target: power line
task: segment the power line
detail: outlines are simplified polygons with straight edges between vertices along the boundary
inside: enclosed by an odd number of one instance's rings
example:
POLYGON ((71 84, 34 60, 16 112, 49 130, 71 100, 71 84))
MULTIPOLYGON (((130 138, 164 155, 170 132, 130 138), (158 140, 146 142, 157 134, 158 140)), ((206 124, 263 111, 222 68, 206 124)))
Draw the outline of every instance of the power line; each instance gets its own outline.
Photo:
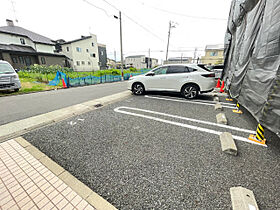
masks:
POLYGON ((97 6, 86 0, 83 0, 84 2, 98 9, 103 11, 108 17, 111 17, 107 12, 106 10, 102 8, 97 6))
POLYGON ((136 0, 140 3, 142 4, 140 5, 145 5, 145 6, 147 5, 149 7, 162 12, 171 14, 185 17, 190 18, 197 19, 212 20, 223 21, 227 21, 227 19, 219 18, 208 17, 196 16, 189 15, 185 14, 172 11, 160 8, 155 7, 150 5, 144 4, 144 2, 142 2, 138 0, 136 0))
MULTIPOLYGON (((123 12, 122 13, 123 15, 131 21, 143 29, 147 32, 149 33, 161 41, 165 42, 165 40, 164 40, 150 30, 141 24, 136 21, 132 18, 128 16, 128 15, 123 12)), ((101 0, 103 1, 115 9, 119 11, 122 11, 114 5, 109 2, 106 0, 101 0)))

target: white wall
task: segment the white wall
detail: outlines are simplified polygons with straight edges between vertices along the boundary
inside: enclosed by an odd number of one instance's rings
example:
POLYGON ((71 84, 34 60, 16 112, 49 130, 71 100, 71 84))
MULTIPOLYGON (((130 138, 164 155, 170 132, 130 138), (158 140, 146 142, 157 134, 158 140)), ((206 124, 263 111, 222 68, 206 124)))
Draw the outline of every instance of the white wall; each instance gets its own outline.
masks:
POLYGON ((140 56, 142 57, 138 56, 140 57, 134 57, 130 58, 130 57, 125 58, 125 63, 126 67, 130 67, 131 63, 133 67, 137 69, 139 69, 146 68, 147 66, 147 64, 145 62, 145 56, 140 56))
POLYGON ((3 33, 0 33, 0 43, 3 44, 13 44, 25 46, 31 46, 34 50, 35 48, 36 50, 35 45, 29 38, 23 36, 7 34, 3 33), (21 38, 23 38, 25 41, 25 45, 21 44, 20 39, 21 38))
POLYGON ((50 53, 54 53, 55 47, 55 46, 43 44, 40 44, 36 43, 36 48, 37 52, 50 53))
POLYGON ((98 63, 99 61, 98 48, 96 35, 91 34, 92 38, 82 40, 68 44, 62 45, 62 51, 61 53, 65 55, 71 59, 71 64, 75 71, 86 71, 99 70, 99 66, 98 63), (76 48, 78 47, 81 48, 81 52, 77 52, 76 48), (76 61, 80 61, 80 65, 78 66, 76 61), (95 57, 92 57, 91 54, 95 54, 95 57), (69 47, 69 52, 67 52, 67 47, 69 47), (84 61, 84 65, 83 66, 82 61, 84 61), (92 43, 94 43, 94 46, 92 46, 92 43), (90 65, 88 65, 88 62, 90 62, 90 65), (87 52, 87 48, 88 50, 90 52, 87 52))

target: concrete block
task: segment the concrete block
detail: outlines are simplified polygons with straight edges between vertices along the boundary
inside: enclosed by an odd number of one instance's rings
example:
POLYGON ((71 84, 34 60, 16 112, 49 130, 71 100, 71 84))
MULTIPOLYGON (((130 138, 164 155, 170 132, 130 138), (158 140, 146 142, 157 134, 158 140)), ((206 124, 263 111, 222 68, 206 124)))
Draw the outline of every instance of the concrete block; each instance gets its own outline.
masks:
POLYGON ((45 156, 41 158, 40 159, 39 161, 44 165, 57 176, 58 176, 65 171, 62 167, 46 156, 45 156))
POLYGON ((90 193, 90 195, 86 200, 87 202, 93 206, 98 210, 117 210, 114 206, 109 203, 104 199, 96 193, 94 192, 93 191, 91 195, 90 193))
POLYGON ((236 157, 237 153, 237 148, 232 136, 231 133, 225 132, 220 135, 220 140, 223 153, 224 152, 228 154, 235 155, 236 157))
POLYGON ((224 113, 220 113, 216 115, 217 123, 219 124, 223 124, 227 125, 227 119, 224 113))
POLYGON ((232 205, 232 209, 235 210, 259 210, 254 195, 252 191, 242 187, 231 187, 230 190, 232 205))
POLYGON ((47 156, 35 147, 32 145, 29 146, 25 148, 32 156, 33 156, 37 159, 39 160, 41 158, 45 156, 47 156))
POLYGON ((219 102, 219 97, 215 96, 214 99, 215 102, 219 102))
POLYGON ((25 148, 26 147, 30 146, 31 144, 23 138, 22 137, 18 137, 18 138, 13 139, 18 142, 21 146, 25 148))
POLYGON ((90 195, 92 192, 92 190, 68 172, 66 171, 63 172, 63 173, 58 176, 61 180, 67 184, 71 188, 84 199, 85 199, 90 196, 90 195))
POLYGON ((222 112, 223 108, 223 105, 222 107, 221 103, 216 103, 215 106, 215 110, 221 110, 222 112))

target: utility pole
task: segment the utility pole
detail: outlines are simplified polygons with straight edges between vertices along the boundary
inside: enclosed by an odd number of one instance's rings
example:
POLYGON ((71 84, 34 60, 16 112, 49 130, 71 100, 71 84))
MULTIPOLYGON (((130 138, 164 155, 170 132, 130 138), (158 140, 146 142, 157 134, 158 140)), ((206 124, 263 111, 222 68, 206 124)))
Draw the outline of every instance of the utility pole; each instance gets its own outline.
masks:
POLYGON ((116 68, 116 61, 117 63, 116 56, 116 50, 114 50, 114 55, 115 63, 114 68, 116 68))
POLYGON ((181 63, 184 63, 182 62, 183 60, 183 53, 181 53, 181 63))
POLYGON ((120 23, 120 43, 121 59, 121 68, 122 76, 122 80, 124 80, 123 67, 124 63, 123 65, 123 51, 122 36, 122 24, 121 11, 119 11, 119 17, 118 17, 114 15, 114 18, 119 19, 120 23))
POLYGON ((122 36, 122 22, 121 15, 121 11, 119 11, 120 28, 120 43, 121 57, 121 68, 122 76, 122 80, 124 80, 123 65, 123 51, 122 36))
POLYGON ((171 32, 171 28, 175 28, 176 27, 174 23, 173 25, 171 21, 169 21, 169 25, 168 38, 167 46, 166 57, 166 62, 168 58, 169 44, 170 36, 171 32))
POLYGON ((149 47, 148 54, 148 68, 151 68, 151 66, 150 59, 151 61, 150 54, 150 49, 149 47))

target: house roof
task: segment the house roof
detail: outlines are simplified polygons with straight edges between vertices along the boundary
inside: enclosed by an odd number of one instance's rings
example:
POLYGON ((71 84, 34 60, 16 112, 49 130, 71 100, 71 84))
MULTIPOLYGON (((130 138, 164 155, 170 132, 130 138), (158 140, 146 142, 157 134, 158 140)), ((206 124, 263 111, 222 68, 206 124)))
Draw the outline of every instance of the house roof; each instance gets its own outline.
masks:
POLYGON ((224 48, 224 44, 219 44, 215 45, 206 45, 206 50, 223 50, 224 48))
POLYGON ((8 45, 4 44, 0 44, 0 52, 6 52, 21 53, 37 55, 55 56, 58 57, 66 57, 65 55, 56 53, 50 53, 38 52, 31 47, 29 46, 16 45, 12 44, 8 45))
POLYGON ((81 38, 66 42, 62 43, 59 43, 62 45, 67 44, 71 44, 71 43, 83 40, 88 39, 93 37, 91 36, 82 36, 81 38))
POLYGON ((46 37, 33 32, 18 26, 4 26, 0 27, 0 33, 6 33, 10 34, 19 35, 27 37, 33 41, 33 42, 38 43, 46 44, 50 45, 54 45, 54 42, 50 39, 46 37))

